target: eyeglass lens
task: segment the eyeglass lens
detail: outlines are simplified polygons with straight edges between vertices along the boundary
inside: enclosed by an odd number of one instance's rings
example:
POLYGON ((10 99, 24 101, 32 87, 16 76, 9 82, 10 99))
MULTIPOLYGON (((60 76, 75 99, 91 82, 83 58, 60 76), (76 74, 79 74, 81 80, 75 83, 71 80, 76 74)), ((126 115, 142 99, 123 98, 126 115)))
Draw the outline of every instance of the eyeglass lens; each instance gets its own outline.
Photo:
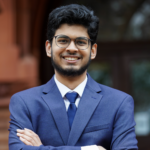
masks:
MULTIPOLYGON (((59 48, 64 48, 68 46, 70 44, 71 40, 68 36, 62 35, 60 35, 56 37, 56 42, 57 46, 61 47, 59 48)), ((79 37, 74 40, 74 41, 77 48, 83 50, 88 48, 89 44, 89 39, 85 37, 79 37)))

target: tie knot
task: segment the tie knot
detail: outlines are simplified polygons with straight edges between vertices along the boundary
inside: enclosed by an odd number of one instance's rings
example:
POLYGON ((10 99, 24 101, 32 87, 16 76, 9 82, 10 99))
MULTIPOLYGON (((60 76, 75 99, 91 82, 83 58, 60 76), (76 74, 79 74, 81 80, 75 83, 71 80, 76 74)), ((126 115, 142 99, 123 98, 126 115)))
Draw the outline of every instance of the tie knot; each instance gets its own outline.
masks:
POLYGON ((75 103, 76 98, 78 97, 78 93, 74 92, 70 93, 68 93, 65 95, 66 97, 70 102, 71 103, 75 103))

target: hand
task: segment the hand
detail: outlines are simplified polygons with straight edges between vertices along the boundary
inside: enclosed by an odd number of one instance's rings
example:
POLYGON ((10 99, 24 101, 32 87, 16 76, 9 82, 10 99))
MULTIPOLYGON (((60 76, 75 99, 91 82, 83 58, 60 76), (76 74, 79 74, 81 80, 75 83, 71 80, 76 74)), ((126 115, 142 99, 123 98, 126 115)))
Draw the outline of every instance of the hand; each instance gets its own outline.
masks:
POLYGON ((17 136, 21 138, 20 139, 24 144, 34 146, 38 146, 42 145, 42 143, 38 135, 36 134, 31 130, 25 128, 24 130, 17 129, 17 136))

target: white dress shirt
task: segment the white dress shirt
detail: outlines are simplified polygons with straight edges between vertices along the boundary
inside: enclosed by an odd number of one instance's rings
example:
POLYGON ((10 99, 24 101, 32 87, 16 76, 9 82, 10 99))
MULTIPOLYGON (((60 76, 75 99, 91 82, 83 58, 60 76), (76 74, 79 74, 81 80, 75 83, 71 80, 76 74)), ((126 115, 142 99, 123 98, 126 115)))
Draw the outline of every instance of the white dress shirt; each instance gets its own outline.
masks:
MULTIPOLYGON (((74 92, 78 93, 78 97, 75 102, 76 107, 78 108, 79 103, 81 98, 87 82, 87 75, 86 77, 82 83, 81 83, 73 90, 70 89, 61 83, 56 79, 56 76, 54 76, 54 79, 57 86, 61 94, 63 99, 64 99, 64 102, 66 107, 66 111, 67 111, 70 104, 70 102, 65 96, 68 92, 70 92, 68 93, 74 92)), ((90 145, 92 146, 87 146, 81 147, 81 150, 99 150, 99 148, 95 145, 90 145)))
POLYGON ((64 99, 64 102, 66 107, 66 111, 67 111, 70 104, 70 101, 64 96, 68 93, 70 93, 74 92, 78 93, 78 97, 75 102, 76 107, 78 108, 79 102, 80 102, 80 98, 81 98, 85 87, 87 82, 87 75, 85 79, 82 83, 81 83, 73 90, 70 89, 61 83, 56 79, 56 76, 54 76, 54 79, 57 86, 61 94, 63 99, 64 99))

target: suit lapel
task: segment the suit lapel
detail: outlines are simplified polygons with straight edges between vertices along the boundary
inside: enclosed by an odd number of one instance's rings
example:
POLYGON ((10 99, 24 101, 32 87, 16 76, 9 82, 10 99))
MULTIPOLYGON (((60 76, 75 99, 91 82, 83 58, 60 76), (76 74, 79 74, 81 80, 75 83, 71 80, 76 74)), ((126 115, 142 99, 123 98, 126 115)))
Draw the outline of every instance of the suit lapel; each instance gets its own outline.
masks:
POLYGON ((80 137, 87 124, 92 116, 102 97, 102 95, 98 93, 101 90, 98 84, 88 75, 88 81, 85 89, 80 101, 79 106, 77 110, 76 115, 73 122, 69 137, 67 145, 74 146, 80 137))
POLYGON ((54 120, 55 122, 59 132, 64 143, 66 146, 68 139, 70 130, 69 127, 68 119, 65 106, 63 99, 55 83, 53 77, 45 86, 45 87, 43 91, 45 94, 42 96, 44 100, 47 104, 49 107, 52 114, 54 118, 54 120))

